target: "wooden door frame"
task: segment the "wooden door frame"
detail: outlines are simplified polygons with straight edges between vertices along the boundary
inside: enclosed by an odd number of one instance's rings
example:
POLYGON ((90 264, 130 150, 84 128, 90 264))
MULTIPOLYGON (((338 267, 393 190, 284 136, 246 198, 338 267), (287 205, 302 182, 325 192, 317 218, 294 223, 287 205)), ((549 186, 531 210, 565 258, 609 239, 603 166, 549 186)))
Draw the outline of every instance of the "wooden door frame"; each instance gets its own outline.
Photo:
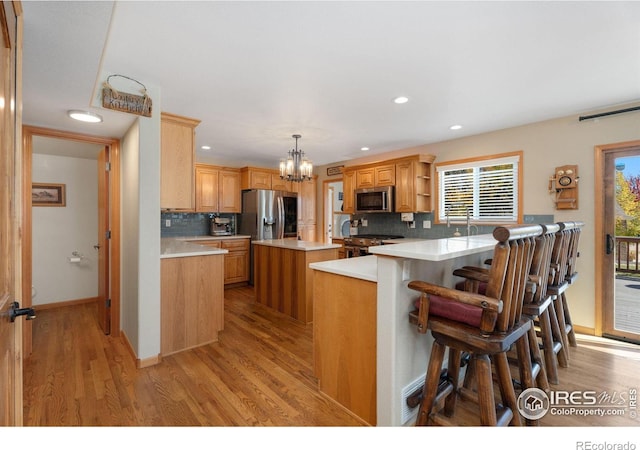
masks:
MULTIPOLYGON (((594 167, 595 185, 595 274, 601 274, 605 273, 604 261, 599 256, 605 254, 606 236, 603 210, 605 206, 605 188, 604 184, 605 174, 605 158, 608 154, 621 152, 627 149, 640 146, 640 140, 617 143, 595 146, 595 163, 594 167)), ((594 332, 596 336, 602 336, 603 332, 604 297, 606 292, 607 286, 603 279, 602 275, 595 276, 595 327, 594 332)))
MULTIPOLYGON (((118 336, 120 331, 120 182, 120 139, 102 137, 39 127, 24 125, 22 129, 23 135, 23 225, 22 268, 23 275, 22 282, 22 296, 26 305, 31 306, 32 266, 32 207, 31 203, 32 169, 33 136, 48 137, 86 143, 110 146, 109 154, 111 166, 109 189, 110 204, 108 213, 111 233, 109 266, 109 292, 111 300, 111 336, 118 336)), ((24 356, 30 355, 32 348, 32 328, 30 322, 26 322, 23 332, 24 356)))

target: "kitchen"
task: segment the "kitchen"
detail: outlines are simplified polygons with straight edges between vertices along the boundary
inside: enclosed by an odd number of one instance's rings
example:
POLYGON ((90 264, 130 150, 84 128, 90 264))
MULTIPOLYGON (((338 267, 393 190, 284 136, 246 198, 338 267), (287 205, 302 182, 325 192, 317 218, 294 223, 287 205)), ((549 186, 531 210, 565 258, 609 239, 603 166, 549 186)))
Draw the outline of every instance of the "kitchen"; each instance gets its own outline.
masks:
MULTIPOLYGON (((567 163, 578 163, 582 171, 581 192, 583 199, 594 191, 592 154, 593 146, 603 143, 629 141, 637 138, 633 115, 623 115, 596 122, 581 123, 579 131, 575 116, 565 116, 561 118, 503 130, 481 135, 461 138, 407 149, 399 144, 397 152, 403 154, 430 154, 436 156, 436 161, 444 161, 524 149, 526 168, 524 175, 524 199, 525 215, 532 217, 553 215, 557 219, 576 216, 570 212, 555 212, 547 195, 546 183, 548 176, 555 166, 567 163), (545 136, 541 143, 540 136, 545 136)), ((414 213, 415 229, 409 228, 396 214, 378 220, 374 215, 355 215, 354 220, 358 220, 359 232, 363 234, 382 233, 410 237, 414 235, 422 237, 442 236, 446 233, 455 232, 441 223, 441 219, 432 213, 414 213), (431 222, 432 228, 424 227, 425 220, 431 222), (402 228, 401 232, 395 233, 395 228, 402 228), (392 226, 391 234, 386 226, 392 226)), ((585 274, 577 288, 581 295, 574 295, 579 304, 577 321, 587 328, 593 328, 595 323, 593 300, 593 270, 590 263, 583 262, 595 260, 595 251, 591 239, 587 239, 583 253, 581 272, 585 274)), ((136 212, 143 219, 142 230, 157 228, 157 197, 141 188, 141 208, 136 212)), ((145 317, 140 317, 141 342, 135 344, 139 356, 143 358, 156 354, 154 331, 158 325, 144 326, 145 317)), ((154 157, 140 151, 142 172, 140 181, 141 185, 162 184, 152 172, 161 166, 154 157)), ((340 175, 328 176, 325 169, 342 164, 346 166, 354 161, 337 161, 317 167, 318 187, 316 194, 316 205, 322 205, 322 194, 319 188, 325 181, 339 179, 340 175)), ((154 264, 147 264, 146 255, 141 255, 139 270, 142 279, 155 279, 154 264)), ((594 206, 590 201, 582 201, 579 212, 581 218, 591 224, 595 215, 594 206)), ((160 238, 152 233, 150 237, 141 237, 140 242, 145 249, 158 249, 160 238)), ((158 295, 145 296, 140 293, 140 310, 145 310, 145 304, 158 295)), ((159 143, 152 136, 150 145, 144 138, 138 141, 145 150, 159 143)), ((128 322, 125 326, 127 334, 136 335, 139 327, 128 322)), ((379 154, 363 160, 372 162, 383 157, 379 154)), ((139 128, 147 136, 154 134, 143 126, 139 128)), ((139 313, 133 311, 131 318, 134 322, 139 313)), ((130 166, 125 169, 131 175, 134 169, 130 166)), ((161 228, 166 224, 164 217, 161 221, 161 228)), ((320 207, 315 213, 321 218, 320 207)), ((322 232, 314 229, 318 237, 322 232)), ((177 221, 171 217, 172 225, 177 221)), ((244 167, 238 163, 237 168, 244 167)))

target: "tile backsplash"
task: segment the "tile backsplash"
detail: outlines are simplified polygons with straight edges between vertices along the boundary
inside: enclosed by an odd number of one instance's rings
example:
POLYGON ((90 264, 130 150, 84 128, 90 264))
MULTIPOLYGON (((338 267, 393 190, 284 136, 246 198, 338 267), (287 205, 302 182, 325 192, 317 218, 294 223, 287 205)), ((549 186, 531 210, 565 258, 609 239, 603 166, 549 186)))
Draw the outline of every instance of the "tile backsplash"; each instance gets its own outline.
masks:
MULTIPOLYGON (((397 213, 376 213, 374 214, 356 214, 351 216, 352 223, 358 219, 358 234, 368 234, 401 235, 407 238, 412 238, 435 239, 454 236, 456 229, 464 236, 467 234, 466 223, 453 223, 449 226, 440 224, 434 224, 434 213, 414 213, 414 218, 415 228, 409 228, 409 222, 401 222, 401 214, 397 213), (430 222, 430 228, 423 227, 425 221, 430 222), (367 220, 367 226, 362 226, 362 220, 367 220)), ((524 215, 524 222, 533 224, 538 223, 553 223, 554 219, 554 215, 524 215)), ((471 234, 491 234, 496 225, 484 225, 480 226, 472 225, 471 230, 471 234)))
MULTIPOLYGON (((210 232, 210 222, 212 214, 208 213, 183 213, 172 212, 168 213, 161 213, 161 237, 201 236, 207 236, 210 232)), ((222 213, 218 215, 223 218, 227 218, 231 219, 231 231, 234 235, 237 221, 236 214, 226 214, 222 213)))
MULTIPOLYGON (((351 216, 352 223, 358 219, 358 234, 370 234, 401 235, 407 238, 435 239, 454 236, 456 229, 464 236, 467 232, 465 223, 456 223, 449 226, 434 223, 434 213, 414 213, 415 228, 410 228, 407 222, 402 222, 400 213, 376 213, 374 214, 357 214, 351 216), (425 220, 430 222, 432 228, 423 228, 425 220), (362 226, 362 220, 367 220, 367 226, 362 226)), ((183 213, 171 212, 169 213, 161 213, 161 237, 198 236, 204 236, 209 235, 211 214, 207 213, 183 213)), ((524 215, 524 223, 554 223, 554 215, 524 215)), ((477 226, 473 225, 471 234, 490 234, 496 225, 477 226)), ((231 219, 232 234, 236 234, 237 214, 220 214, 220 217, 231 219)), ((346 220, 349 216, 342 216, 346 220)))

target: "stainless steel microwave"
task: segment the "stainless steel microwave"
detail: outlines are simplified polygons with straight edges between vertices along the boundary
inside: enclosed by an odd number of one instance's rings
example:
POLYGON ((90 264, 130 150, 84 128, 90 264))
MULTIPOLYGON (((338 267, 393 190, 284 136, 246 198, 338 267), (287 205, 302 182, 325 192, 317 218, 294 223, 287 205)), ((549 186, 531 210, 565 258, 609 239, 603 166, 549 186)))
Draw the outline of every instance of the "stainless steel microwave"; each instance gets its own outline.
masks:
POLYGON ((394 186, 386 186, 384 187, 380 187, 355 190, 355 213, 394 212, 394 186))

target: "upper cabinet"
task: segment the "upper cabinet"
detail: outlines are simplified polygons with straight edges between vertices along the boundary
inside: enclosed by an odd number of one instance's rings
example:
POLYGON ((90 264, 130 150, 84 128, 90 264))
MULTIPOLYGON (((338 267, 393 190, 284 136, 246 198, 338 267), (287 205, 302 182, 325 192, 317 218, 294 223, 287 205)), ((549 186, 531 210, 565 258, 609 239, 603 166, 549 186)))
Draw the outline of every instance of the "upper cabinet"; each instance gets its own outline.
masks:
POLYGON ((250 167, 245 167, 241 169, 241 190, 254 189, 272 189, 272 175, 273 171, 269 169, 250 167))
POLYGON ((199 120, 162 112, 161 117, 161 209, 194 211, 195 197, 194 193, 195 189, 194 173, 195 159, 195 129, 201 121, 199 120))
POLYGON ((345 168, 343 172, 343 206, 342 211, 346 214, 353 214, 355 211, 354 207, 355 203, 354 192, 356 184, 356 170, 345 168))
POLYGON ((432 194, 432 164, 435 159, 433 155, 416 155, 396 162, 395 167, 395 212, 431 212, 433 208, 431 192, 432 194))
POLYGON ((369 188, 385 186, 395 186, 395 212, 429 212, 433 209, 431 196, 432 188, 432 164, 435 159, 434 155, 414 155, 405 157, 358 166, 351 166, 343 169, 343 213, 354 214, 354 193, 355 189, 369 188))
POLYGON ((196 164, 196 212, 208 212, 237 213, 241 213, 241 204, 240 173, 239 169, 227 168, 202 164, 196 164))

